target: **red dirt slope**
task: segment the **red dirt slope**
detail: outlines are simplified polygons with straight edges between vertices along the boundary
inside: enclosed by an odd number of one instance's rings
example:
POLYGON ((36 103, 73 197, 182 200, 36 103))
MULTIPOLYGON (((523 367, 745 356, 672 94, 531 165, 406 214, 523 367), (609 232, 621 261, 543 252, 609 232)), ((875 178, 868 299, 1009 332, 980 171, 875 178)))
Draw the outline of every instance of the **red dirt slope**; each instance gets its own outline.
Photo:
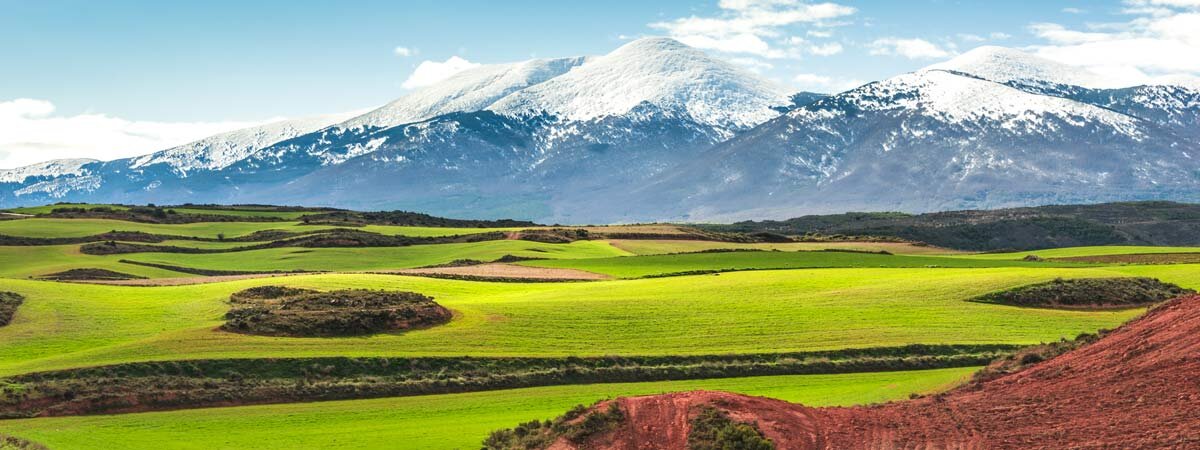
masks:
MULTIPOLYGON (((593 438, 588 447, 614 449, 686 449, 688 423, 699 405, 711 405, 727 411, 735 420, 754 423, 782 449, 1200 449, 1200 295, 1168 302, 1096 342, 1020 372, 937 396, 868 407, 838 408, 810 408, 776 400, 713 392, 698 392, 618 399, 629 417, 619 430, 593 438)), ((575 448, 567 442, 557 442, 555 449, 575 448)))

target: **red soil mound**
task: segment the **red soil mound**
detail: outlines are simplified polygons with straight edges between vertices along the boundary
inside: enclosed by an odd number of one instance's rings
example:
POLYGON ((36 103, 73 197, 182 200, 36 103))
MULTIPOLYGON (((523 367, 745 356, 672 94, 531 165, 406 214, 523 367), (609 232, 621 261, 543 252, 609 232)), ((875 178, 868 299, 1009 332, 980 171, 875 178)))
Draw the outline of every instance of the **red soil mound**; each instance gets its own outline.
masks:
MULTIPOLYGON (((1019 372, 936 396, 876 406, 844 408, 810 408, 782 401, 715 392, 698 392, 618 399, 628 418, 617 431, 595 437, 589 444, 595 448, 622 449, 686 449, 689 420, 703 404, 725 410, 737 421, 753 423, 781 449, 1136 449, 1200 449, 1200 295, 1168 302, 1096 342, 1019 372)), ((555 449, 575 448, 568 443, 558 442, 555 449)))

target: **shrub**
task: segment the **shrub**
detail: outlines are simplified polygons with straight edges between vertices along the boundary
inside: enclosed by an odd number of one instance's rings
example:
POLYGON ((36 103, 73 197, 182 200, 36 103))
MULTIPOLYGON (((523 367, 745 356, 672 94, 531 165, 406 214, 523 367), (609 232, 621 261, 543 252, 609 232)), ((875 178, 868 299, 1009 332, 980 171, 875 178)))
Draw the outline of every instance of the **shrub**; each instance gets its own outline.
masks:
POLYGON ((691 422, 691 429, 688 436, 688 450, 772 450, 776 447, 771 440, 764 437, 755 425, 733 421, 726 413, 716 408, 709 406, 700 409, 696 416, 691 422))
POLYGON ((23 303, 24 297, 19 294, 11 292, 0 292, 0 326, 5 326, 9 324, 14 316, 18 307, 23 303))
POLYGON ((1195 291, 1151 278, 1115 278, 1059 279, 979 296, 972 301, 1031 307, 1130 307, 1143 306, 1194 293, 1195 291))
POLYGON ((449 310, 434 302, 432 298, 414 292, 361 290, 357 289, 322 292, 275 286, 248 289, 231 295, 231 303, 235 305, 226 315, 225 330, 250 334, 303 337, 364 335, 393 330, 403 330, 446 323, 453 317, 449 310))

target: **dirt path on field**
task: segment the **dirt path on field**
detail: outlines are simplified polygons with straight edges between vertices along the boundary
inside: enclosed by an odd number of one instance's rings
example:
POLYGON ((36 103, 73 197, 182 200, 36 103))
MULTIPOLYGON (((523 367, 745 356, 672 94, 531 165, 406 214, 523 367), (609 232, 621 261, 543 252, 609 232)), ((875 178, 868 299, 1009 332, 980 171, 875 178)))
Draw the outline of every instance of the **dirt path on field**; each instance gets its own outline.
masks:
POLYGON ((511 279, 552 280, 572 281, 570 280, 589 281, 613 279, 610 276, 576 269, 531 267, 512 264, 498 263, 483 264, 466 266, 422 268, 381 271, 374 271, 378 273, 407 274, 418 275, 441 275, 464 276, 487 278, 511 279))
POLYGON ((615 399, 627 417, 615 430, 594 436, 587 442, 577 443, 560 439, 550 448, 560 450, 587 448, 614 450, 685 449, 691 421, 700 407, 710 406, 725 411, 736 421, 752 423, 780 449, 815 450, 854 449, 1153 449, 1200 449, 1200 315, 1200 296, 1171 300, 1097 341, 1021 371, 945 393, 913 400, 861 407, 812 408, 779 400, 717 392, 696 392, 615 399))

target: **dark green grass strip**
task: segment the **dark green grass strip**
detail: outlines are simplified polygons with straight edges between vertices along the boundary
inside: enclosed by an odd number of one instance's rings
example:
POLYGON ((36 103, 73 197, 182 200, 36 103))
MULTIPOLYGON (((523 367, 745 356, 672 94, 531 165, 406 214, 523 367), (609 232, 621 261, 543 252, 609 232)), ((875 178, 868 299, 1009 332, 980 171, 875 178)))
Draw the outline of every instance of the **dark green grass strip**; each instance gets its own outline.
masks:
POLYGON ((225 359, 134 363, 22 375, 0 380, 0 418, 116 413, 232 405, 352 399, 454 393, 556 385, 679 380, 778 375, 827 374, 916 370, 979 366, 1017 350, 1018 345, 911 345, 906 346, 812 352, 729 355, 557 358, 361 358, 225 359))

